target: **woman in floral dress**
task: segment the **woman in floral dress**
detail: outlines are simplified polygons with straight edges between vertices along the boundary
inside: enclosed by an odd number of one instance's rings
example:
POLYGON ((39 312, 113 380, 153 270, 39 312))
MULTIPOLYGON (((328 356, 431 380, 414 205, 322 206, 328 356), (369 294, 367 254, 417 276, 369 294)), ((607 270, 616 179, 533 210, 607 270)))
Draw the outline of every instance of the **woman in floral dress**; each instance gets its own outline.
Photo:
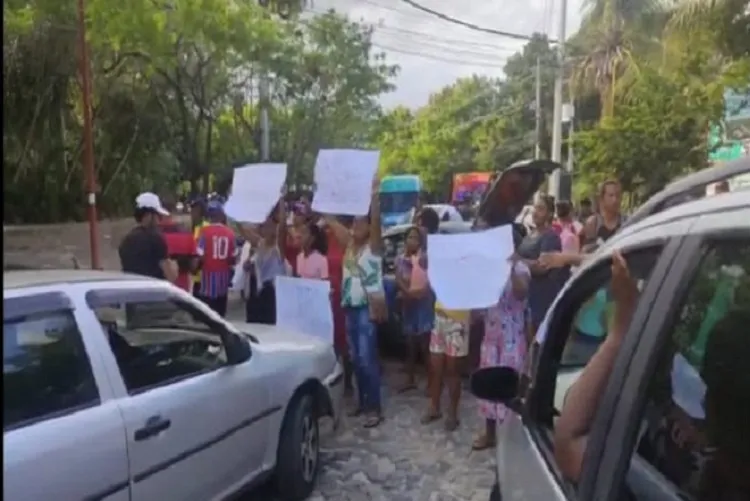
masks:
MULTIPOLYGON (((499 366, 512 367, 520 372, 523 368, 527 349, 526 332, 526 316, 528 289, 530 278, 530 270, 525 263, 514 258, 512 274, 497 304, 483 311, 484 321, 484 335, 480 349, 480 368, 499 366)), ((496 446, 496 424, 503 421, 508 411, 504 405, 479 399, 479 414, 485 421, 485 426, 472 445, 474 450, 481 450, 496 446)))

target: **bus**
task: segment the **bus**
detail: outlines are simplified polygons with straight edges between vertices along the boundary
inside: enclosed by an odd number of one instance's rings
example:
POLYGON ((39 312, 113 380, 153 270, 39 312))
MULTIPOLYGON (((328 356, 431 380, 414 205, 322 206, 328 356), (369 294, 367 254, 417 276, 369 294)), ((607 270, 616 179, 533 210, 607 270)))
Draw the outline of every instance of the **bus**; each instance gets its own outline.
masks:
POLYGON ((400 224, 408 223, 411 211, 418 203, 422 187, 421 178, 417 175, 394 175, 384 177, 381 181, 379 199, 382 224, 386 228, 400 224))

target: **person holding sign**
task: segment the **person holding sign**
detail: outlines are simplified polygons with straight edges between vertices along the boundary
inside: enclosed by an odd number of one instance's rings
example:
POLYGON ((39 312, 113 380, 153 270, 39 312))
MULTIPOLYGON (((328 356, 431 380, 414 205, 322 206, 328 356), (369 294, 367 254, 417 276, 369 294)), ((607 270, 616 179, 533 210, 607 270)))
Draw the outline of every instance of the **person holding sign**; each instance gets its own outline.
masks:
POLYGON ((275 277, 288 275, 287 270, 287 263, 282 252, 287 236, 287 232, 285 204, 281 200, 271 215, 257 230, 251 227, 245 226, 241 227, 244 238, 251 243, 253 251, 251 255, 243 264, 244 270, 248 273, 249 277, 246 299, 246 322, 273 325, 276 321, 275 277))
MULTIPOLYGON (((511 259, 512 265, 510 278, 496 305, 486 309, 480 313, 484 318, 484 335, 480 349, 480 367, 508 366, 520 371, 524 367, 526 352, 526 314, 531 273, 528 266, 515 254, 511 259)), ((507 410, 503 404, 479 400, 479 411, 485 422, 485 427, 472 444, 473 450, 482 450, 496 446, 496 422, 504 420, 507 410)))
POLYGON ((342 274, 342 305, 344 309, 350 355, 357 381, 358 405, 352 416, 365 415, 364 427, 371 428, 378 426, 382 421, 382 413, 380 388, 381 380, 376 327, 375 323, 387 320, 387 311, 383 286, 383 276, 381 252, 381 226, 378 196, 379 181, 375 177, 372 181, 370 215, 354 217, 351 232, 333 216, 326 216, 325 220, 339 242, 345 249, 342 274))

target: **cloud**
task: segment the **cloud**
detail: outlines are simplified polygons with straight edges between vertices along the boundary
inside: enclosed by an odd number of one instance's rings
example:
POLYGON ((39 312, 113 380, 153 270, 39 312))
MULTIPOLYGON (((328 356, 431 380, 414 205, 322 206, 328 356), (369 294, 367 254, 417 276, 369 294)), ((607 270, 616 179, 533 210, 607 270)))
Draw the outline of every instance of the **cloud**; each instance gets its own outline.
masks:
MULTIPOLYGON (((505 60, 522 47, 524 42, 476 31, 444 21, 413 8, 400 0, 312 0, 312 11, 320 12, 333 8, 355 20, 360 20, 376 26, 373 42, 377 49, 386 53, 387 60, 400 66, 401 70, 395 82, 397 89, 380 100, 385 107, 403 105, 414 108, 424 105, 430 94, 462 77, 474 75, 501 76, 505 60)), ((417 0, 424 6, 464 21, 488 28, 529 35, 534 32, 544 32, 556 39, 558 31, 560 0, 417 0)), ((568 6, 568 36, 580 26, 582 0, 570 0, 568 6)))

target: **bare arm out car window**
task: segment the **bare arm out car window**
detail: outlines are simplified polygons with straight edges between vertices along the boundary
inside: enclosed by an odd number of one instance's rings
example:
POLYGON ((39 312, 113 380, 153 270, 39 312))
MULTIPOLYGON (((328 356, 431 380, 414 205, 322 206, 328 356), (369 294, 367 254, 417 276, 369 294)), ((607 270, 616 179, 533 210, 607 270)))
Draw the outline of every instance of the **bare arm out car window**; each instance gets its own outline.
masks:
MULTIPOLYGON (((735 241, 717 243, 705 256, 687 294, 666 347, 651 381, 641 434, 636 453, 656 469, 683 499, 699 501, 730 501, 750 499, 750 327, 750 241, 735 241)), ((632 492, 639 492, 638 479, 630 477, 632 492)))
POLYGON ((218 368, 226 364, 226 354, 220 338, 209 323, 187 305, 174 300, 160 300, 162 301, 136 302, 94 308, 96 315, 107 337, 128 390, 132 393, 139 392, 218 368))
MULTIPOLYGON (((609 272, 610 262, 591 270, 576 280, 577 295, 575 290, 569 291, 578 297, 570 307, 564 307, 569 313, 560 325, 554 330, 568 333, 559 366, 554 397, 554 408, 559 412, 562 408, 566 393, 579 377, 583 369, 609 333, 613 310, 613 300, 610 293, 611 276, 609 272)), ((656 247, 630 252, 625 254, 631 274, 637 281, 639 289, 643 290, 661 253, 662 247, 656 247)))
POLYGON ((99 397, 89 361, 75 319, 70 311, 35 314, 4 321, 3 332, 3 351, 4 369, 3 374, 4 430, 52 417, 89 405, 97 404, 99 397))

